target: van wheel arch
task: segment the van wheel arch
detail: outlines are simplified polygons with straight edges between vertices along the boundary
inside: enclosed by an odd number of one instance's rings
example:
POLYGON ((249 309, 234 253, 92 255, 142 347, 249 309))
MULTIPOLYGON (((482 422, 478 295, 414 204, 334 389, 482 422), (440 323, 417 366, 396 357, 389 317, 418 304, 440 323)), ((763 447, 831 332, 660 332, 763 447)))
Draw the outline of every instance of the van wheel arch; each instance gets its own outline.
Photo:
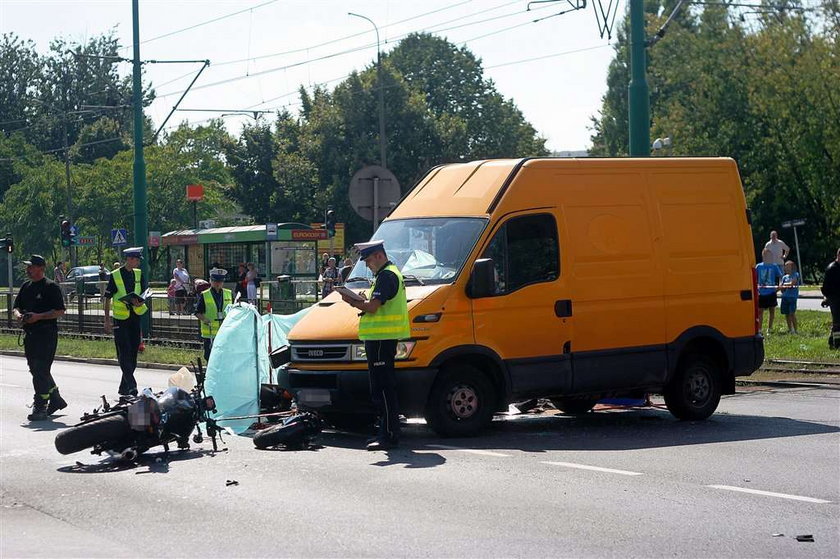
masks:
POLYGON ((727 338, 714 329, 707 327, 698 327, 695 332, 687 331, 678 339, 675 345, 676 358, 671 361, 673 365, 669 368, 668 383, 672 382, 674 378, 685 365, 685 360, 701 354, 708 358, 716 365, 720 374, 721 390, 722 394, 733 394, 735 390, 735 379, 732 369, 732 349, 731 344, 726 344, 727 338))
POLYGON ((448 349, 439 355, 432 361, 431 365, 438 368, 438 377, 446 368, 456 367, 460 364, 465 364, 479 369, 488 379, 495 390, 497 397, 497 402, 494 409, 498 411, 506 411, 511 389, 506 368, 500 357, 492 350, 483 346, 460 346, 448 349))

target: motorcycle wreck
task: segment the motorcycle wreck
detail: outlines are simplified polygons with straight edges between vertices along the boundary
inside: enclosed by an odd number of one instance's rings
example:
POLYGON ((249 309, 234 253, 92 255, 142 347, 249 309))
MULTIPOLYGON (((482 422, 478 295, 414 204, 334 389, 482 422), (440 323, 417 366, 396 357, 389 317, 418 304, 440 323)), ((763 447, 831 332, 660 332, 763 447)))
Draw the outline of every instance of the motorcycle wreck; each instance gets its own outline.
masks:
POLYGON ((112 453, 127 461, 134 461, 144 452, 156 446, 163 446, 164 451, 168 452, 170 443, 176 443, 179 449, 188 449, 190 445, 190 436, 193 432, 192 441, 199 445, 204 439, 200 424, 205 423, 206 433, 212 440, 213 453, 218 451, 217 439, 222 444, 221 431, 216 422, 210 415, 215 412, 216 405, 212 396, 207 396, 204 389, 205 373, 200 359, 194 364, 195 384, 189 391, 175 385, 157 394, 147 387, 139 396, 122 397, 117 404, 111 405, 102 395, 102 405, 91 412, 83 415, 79 424, 62 431, 56 436, 55 445, 59 453, 66 455, 90 448, 92 454, 112 453))

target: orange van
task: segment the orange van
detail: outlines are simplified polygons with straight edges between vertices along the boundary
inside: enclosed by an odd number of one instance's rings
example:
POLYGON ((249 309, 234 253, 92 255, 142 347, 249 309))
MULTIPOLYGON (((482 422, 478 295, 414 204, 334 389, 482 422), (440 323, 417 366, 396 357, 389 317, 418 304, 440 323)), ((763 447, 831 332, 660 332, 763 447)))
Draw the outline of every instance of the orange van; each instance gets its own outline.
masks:
MULTIPOLYGON (((734 393, 736 376, 749 375, 764 361, 763 340, 758 331, 758 314, 750 219, 735 161, 725 158, 535 159, 479 161, 435 167, 403 197, 372 238, 384 240, 388 257, 401 269, 406 286, 412 338, 399 342, 396 368, 401 414, 422 418, 442 436, 474 435, 510 403, 534 397, 548 397, 565 413, 586 413, 601 397, 662 393, 669 410, 679 419, 702 420, 714 412, 722 394, 734 393)), ((291 361, 280 377, 304 407, 317 408, 338 426, 372 412, 363 344, 358 339, 358 313, 334 293, 316 305, 290 332, 291 361)), ((371 273, 358 261, 347 280, 351 289, 369 288, 371 273)))

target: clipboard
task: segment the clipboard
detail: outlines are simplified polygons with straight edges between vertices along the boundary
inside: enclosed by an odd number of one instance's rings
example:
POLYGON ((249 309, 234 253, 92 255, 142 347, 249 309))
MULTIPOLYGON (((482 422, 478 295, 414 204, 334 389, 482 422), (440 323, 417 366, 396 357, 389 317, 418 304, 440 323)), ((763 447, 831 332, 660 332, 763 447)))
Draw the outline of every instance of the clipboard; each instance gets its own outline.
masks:
POLYGON ((333 289, 340 294, 344 295, 351 299, 355 301, 366 301, 366 299, 357 293, 349 289, 344 286, 337 286, 333 289))
POLYGON ((147 288, 143 293, 139 295, 133 292, 127 294, 119 299, 122 302, 130 306, 134 306, 134 301, 139 301, 140 304, 144 304, 146 300, 153 294, 151 288, 147 288))

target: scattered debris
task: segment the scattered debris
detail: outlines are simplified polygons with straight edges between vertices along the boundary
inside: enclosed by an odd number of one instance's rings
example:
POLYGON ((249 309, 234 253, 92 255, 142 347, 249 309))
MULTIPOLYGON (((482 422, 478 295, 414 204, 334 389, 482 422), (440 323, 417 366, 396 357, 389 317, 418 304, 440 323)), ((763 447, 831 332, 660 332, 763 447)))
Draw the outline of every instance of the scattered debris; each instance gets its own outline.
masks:
POLYGON ((798 535, 794 538, 800 542, 813 542, 815 541, 813 535, 798 535))
POLYGON ((772 537, 782 537, 785 535, 782 533, 774 533, 773 532, 772 537))
POLYGON ((239 482, 236 480, 226 480, 226 486, 230 486, 239 485, 239 482))

